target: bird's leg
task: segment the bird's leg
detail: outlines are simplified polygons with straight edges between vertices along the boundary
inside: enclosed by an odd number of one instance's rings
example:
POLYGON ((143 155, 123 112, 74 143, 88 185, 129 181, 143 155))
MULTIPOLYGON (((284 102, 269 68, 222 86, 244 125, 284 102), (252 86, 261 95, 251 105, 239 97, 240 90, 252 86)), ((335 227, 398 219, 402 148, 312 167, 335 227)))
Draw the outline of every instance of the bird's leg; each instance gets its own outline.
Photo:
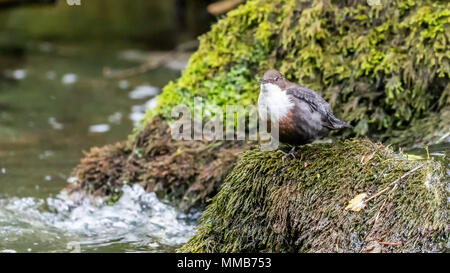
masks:
POLYGON ((296 146, 292 146, 292 147, 289 153, 288 154, 294 158, 295 158, 295 154, 296 146))
POLYGON ((281 150, 281 149, 277 151, 283 154, 282 159, 283 163, 284 161, 287 157, 293 157, 295 160, 296 156, 295 158, 295 152, 296 146, 292 146, 291 150, 287 153, 281 150))

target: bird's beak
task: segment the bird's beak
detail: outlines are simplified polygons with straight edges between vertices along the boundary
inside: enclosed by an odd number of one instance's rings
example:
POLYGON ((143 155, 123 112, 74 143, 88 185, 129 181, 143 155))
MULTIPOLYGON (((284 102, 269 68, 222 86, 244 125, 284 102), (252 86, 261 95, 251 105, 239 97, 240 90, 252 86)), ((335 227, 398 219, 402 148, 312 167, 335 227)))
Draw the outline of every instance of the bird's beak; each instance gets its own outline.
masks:
POLYGON ((262 79, 258 82, 260 82, 260 84, 264 84, 268 82, 267 81, 262 79))

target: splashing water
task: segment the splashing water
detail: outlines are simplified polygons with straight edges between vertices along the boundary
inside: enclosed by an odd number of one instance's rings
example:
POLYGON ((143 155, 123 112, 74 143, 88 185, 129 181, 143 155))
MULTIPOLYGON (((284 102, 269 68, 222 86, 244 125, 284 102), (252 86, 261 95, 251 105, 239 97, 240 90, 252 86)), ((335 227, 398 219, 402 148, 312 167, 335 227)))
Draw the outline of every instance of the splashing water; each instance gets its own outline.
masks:
POLYGON ((43 252, 50 251, 115 252, 116 248, 120 250, 154 252, 173 250, 188 240, 193 233, 193 229, 198 215, 194 214, 186 215, 179 212, 173 207, 159 201, 154 193, 146 193, 140 185, 124 186, 122 196, 114 206, 96 206, 89 202, 85 202, 78 206, 61 195, 56 198, 39 199, 33 198, 16 198, 0 199, 0 237, 5 238, 0 243, 1 252, 21 252, 32 251, 43 252))

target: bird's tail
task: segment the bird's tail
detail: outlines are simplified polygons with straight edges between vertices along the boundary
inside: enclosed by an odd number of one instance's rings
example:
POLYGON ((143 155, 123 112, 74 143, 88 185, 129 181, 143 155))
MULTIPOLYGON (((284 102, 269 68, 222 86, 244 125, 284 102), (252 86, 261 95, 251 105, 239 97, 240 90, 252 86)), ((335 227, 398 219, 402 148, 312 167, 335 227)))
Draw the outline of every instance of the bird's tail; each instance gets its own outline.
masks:
POLYGON ((339 129, 346 128, 353 129, 353 126, 352 126, 345 122, 341 120, 340 120, 333 115, 329 115, 328 120, 329 118, 330 125, 331 125, 333 129, 339 129))

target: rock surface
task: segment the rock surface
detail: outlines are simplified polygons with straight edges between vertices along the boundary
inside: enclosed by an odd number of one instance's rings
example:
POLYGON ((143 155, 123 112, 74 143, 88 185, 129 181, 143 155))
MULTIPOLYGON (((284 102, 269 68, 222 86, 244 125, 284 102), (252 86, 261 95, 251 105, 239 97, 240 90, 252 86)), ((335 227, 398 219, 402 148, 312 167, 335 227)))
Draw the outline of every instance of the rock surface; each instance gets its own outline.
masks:
POLYGON ((243 153, 218 193, 204 212, 195 235, 178 251, 186 252, 444 252, 448 246, 447 189, 446 182, 442 180, 443 169, 438 162, 407 160, 403 155, 395 153, 381 144, 376 144, 367 139, 354 139, 328 144, 316 144, 300 147, 295 159, 283 162, 279 152, 262 152, 257 149, 243 153), (346 210, 348 203, 360 194, 375 195, 395 181, 396 186, 367 201, 360 211, 346 210))

